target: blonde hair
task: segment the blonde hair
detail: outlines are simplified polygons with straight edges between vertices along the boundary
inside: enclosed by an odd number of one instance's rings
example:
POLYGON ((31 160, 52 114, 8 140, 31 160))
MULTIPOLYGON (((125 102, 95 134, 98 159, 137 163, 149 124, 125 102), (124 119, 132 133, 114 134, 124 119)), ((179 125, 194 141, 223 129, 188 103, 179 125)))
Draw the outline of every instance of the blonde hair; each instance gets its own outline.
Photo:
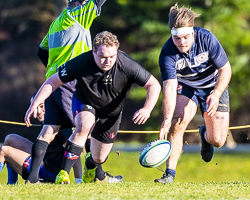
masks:
POLYGON ((184 7, 179 8, 177 2, 175 5, 170 8, 169 17, 169 19, 168 24, 171 30, 174 26, 174 28, 189 27, 193 27, 195 23, 195 21, 194 23, 195 18, 200 16, 200 14, 198 14, 191 10, 191 8, 187 8, 183 6, 184 7))
POLYGON ((112 34, 112 33, 107 31, 103 31, 96 35, 93 41, 93 48, 95 52, 96 52, 98 48, 100 45, 111 46, 116 45, 118 49, 119 48, 119 44, 120 45, 116 35, 112 34))

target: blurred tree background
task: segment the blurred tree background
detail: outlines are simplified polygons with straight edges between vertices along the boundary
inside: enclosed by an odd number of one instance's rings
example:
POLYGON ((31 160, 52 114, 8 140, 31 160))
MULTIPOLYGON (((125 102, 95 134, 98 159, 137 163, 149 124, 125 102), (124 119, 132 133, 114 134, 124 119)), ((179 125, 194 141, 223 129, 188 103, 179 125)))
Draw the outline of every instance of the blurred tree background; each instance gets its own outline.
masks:
MULTIPOLYGON (((45 79, 46 70, 36 55, 39 44, 47 32, 50 24, 66 6, 66 0, 45 0, 41 1, 21 0, 0 1, 0 86, 0 120, 23 122, 24 115, 29 105, 29 100, 32 94, 37 91, 45 79)), ((229 87, 230 94, 231 114, 230 126, 248 125, 250 117, 250 95, 249 91, 250 83, 249 77, 250 73, 249 63, 250 49, 250 2, 246 0, 178 0, 179 6, 188 6, 201 15, 196 21, 196 25, 203 27, 213 32, 219 40, 227 53, 233 69, 233 75, 229 87)), ((162 84, 158 62, 159 53, 163 45, 170 36, 170 31, 167 24, 169 9, 177 2, 173 0, 107 0, 102 9, 101 17, 96 18, 91 28, 92 38, 97 33, 104 30, 110 31, 117 35, 121 44, 120 48, 141 64, 155 76, 162 84)), ((145 100, 146 92, 141 88, 134 86, 129 94, 128 100, 125 106, 122 123, 120 130, 159 130, 163 118, 162 114, 161 97, 149 120, 146 124, 138 126, 133 124, 131 119, 134 112, 142 106, 145 100)), ((40 129, 35 127, 27 127, 0 123, 1 130, 0 143, 8 133, 18 133, 32 140, 36 137, 40 129)), ((158 134, 119 134, 118 139, 128 141, 134 140, 147 141, 158 138, 158 134)), ((248 129, 232 130, 233 138, 240 143, 248 143, 250 134, 248 129)), ((199 111, 187 129, 196 129, 204 123, 199 111)), ((198 134, 188 133, 184 138, 188 143, 199 142, 198 134)), ((38 123, 34 119, 32 123, 38 123)))

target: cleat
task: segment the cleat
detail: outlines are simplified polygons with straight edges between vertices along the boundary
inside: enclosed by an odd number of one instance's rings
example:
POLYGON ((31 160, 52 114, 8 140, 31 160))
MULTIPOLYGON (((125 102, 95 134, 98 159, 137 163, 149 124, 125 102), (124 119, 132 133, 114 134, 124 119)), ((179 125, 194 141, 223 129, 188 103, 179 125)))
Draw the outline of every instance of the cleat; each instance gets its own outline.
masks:
POLYGON ((34 182, 36 183, 32 183, 28 180, 25 180, 25 184, 28 185, 35 184, 36 185, 40 185, 42 183, 40 181, 34 182))
POLYGON ((85 159, 84 174, 83 172, 82 181, 84 183, 93 183, 95 178, 95 173, 96 167, 93 169, 87 169, 86 165, 86 161, 88 157, 89 158, 91 154, 90 152, 86 154, 85 159))
POLYGON ((174 181, 174 176, 169 173, 166 174, 165 172, 163 175, 164 176, 159 179, 155 179, 154 182, 163 183, 161 184, 173 183, 174 181))
POLYGON ((56 177, 55 183, 58 184, 70 184, 70 180, 68 172, 64 170, 63 171, 62 169, 56 177))
POLYGON ((201 142, 202 146, 201 149, 201 153, 202 159, 206 162, 210 162, 213 156, 214 152, 214 147, 205 140, 204 134, 206 130, 206 127, 204 126, 200 126, 199 129, 199 133, 201 137, 201 142))
POLYGON ((95 183, 118 183, 123 182, 123 176, 119 175, 117 176, 113 176, 106 172, 105 174, 105 178, 102 180, 97 179, 99 178, 95 178, 95 183))

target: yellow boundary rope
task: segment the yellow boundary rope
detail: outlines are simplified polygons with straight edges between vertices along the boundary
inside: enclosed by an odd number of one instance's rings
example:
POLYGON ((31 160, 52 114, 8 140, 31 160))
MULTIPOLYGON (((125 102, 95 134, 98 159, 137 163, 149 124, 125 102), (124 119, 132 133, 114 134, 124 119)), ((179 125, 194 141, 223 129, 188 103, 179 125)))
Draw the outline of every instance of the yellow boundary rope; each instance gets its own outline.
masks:
MULTIPOLYGON (((10 124, 14 125, 18 125, 27 126, 25 125, 27 124, 18 122, 8 121, 0 120, 0 123, 10 124)), ((32 126, 39 127, 43 125, 36 124, 32 124, 29 126, 32 126)))
MULTIPOLYGON (((155 133, 159 133, 159 131, 133 131, 123 130, 119 130, 118 133, 135 133, 146 134, 155 133)), ((26 126, 26 124, 24 123, 9 121, 0 120, 0 123, 10 124, 15 125, 19 125, 26 126)), ((243 126, 239 126, 229 127, 229 130, 241 129, 250 128, 250 125, 245 125, 243 126)), ((186 130, 185 133, 188 133, 197 132, 200 130, 198 129, 194 129, 192 130, 186 130)), ((40 127, 43 125, 36 124, 32 124, 29 126, 40 127)))

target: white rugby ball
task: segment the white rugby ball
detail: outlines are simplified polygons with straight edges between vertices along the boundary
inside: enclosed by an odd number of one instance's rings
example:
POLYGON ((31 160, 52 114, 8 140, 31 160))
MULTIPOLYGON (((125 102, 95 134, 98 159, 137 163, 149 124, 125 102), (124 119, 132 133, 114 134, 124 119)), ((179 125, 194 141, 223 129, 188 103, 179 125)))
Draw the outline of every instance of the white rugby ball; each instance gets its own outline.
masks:
POLYGON ((171 145, 169 141, 167 140, 156 140, 147 144, 144 148, 140 153, 139 157, 139 161, 142 166, 145 167, 151 168, 156 167, 160 165, 165 162, 168 158, 171 152, 171 145))

